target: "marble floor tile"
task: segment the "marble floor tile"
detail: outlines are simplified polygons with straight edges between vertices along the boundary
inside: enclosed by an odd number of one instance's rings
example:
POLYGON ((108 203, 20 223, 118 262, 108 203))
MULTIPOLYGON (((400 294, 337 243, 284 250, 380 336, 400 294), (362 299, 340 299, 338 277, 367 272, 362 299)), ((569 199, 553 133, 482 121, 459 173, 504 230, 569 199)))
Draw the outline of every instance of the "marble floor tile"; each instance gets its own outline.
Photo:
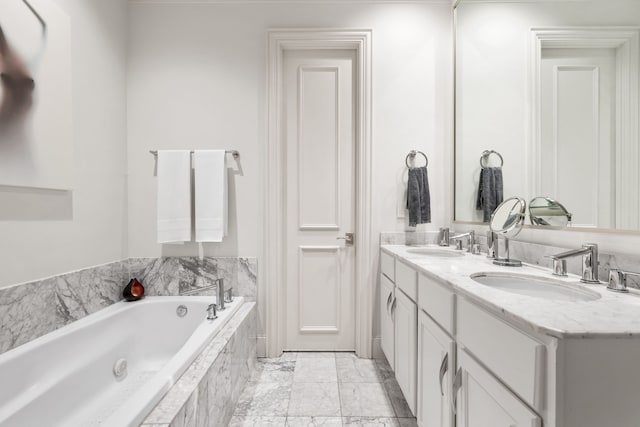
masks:
POLYGON ((335 355, 336 358, 358 358, 355 352, 336 352, 335 355))
POLYGON ((289 427, 343 427, 342 418, 338 417, 288 417, 286 426, 289 427))
POLYGON ((293 417, 298 416, 308 416, 337 417, 341 416, 340 399, 337 382, 333 383, 298 383, 294 382, 292 387, 291 398, 289 404, 288 415, 293 417))
POLYGON ((281 356, 279 358, 283 360, 296 360, 298 356, 298 352, 283 352, 281 356))
POLYGON ((392 405, 382 384, 378 383, 340 383, 339 385, 342 414, 344 416, 387 417, 394 417, 395 413, 392 405))
POLYGON ((257 383, 253 382, 248 384, 241 396, 236 406, 235 415, 264 416, 286 416, 291 392, 291 384, 287 383, 257 383))
POLYGON ((398 419, 394 418, 376 417, 344 417, 343 420, 343 426, 360 427, 399 427, 400 425, 398 419))
POLYGON ((413 416, 400 387, 395 378, 395 376, 384 381, 384 386, 392 405, 397 418, 409 418, 413 416))
POLYGON ((384 359, 375 359, 376 366, 377 368, 382 381, 385 381, 389 379, 394 378, 394 373, 388 362, 384 359))
POLYGON ((337 382, 336 359, 334 358, 298 358, 296 361, 294 375, 293 379, 294 383, 322 383, 337 382))
POLYGON ((229 427, 286 427, 286 417, 250 416, 233 416, 229 424, 229 427))
POLYGON ((252 381, 263 382, 268 382, 289 383, 293 381, 293 377, 295 366, 295 360, 289 360, 278 358, 272 359, 259 359, 256 368, 253 372, 252 377, 252 381))
POLYGON ((298 352, 297 355, 298 359, 303 358, 334 358, 336 357, 336 353, 332 352, 298 352))
POLYGON ((399 423, 400 427, 418 427, 416 418, 398 418, 399 423))
POLYGON ((375 361, 370 359, 362 359, 347 357, 336 357, 336 363, 338 379, 341 382, 349 383, 372 382, 382 382, 382 378, 378 371, 375 361))

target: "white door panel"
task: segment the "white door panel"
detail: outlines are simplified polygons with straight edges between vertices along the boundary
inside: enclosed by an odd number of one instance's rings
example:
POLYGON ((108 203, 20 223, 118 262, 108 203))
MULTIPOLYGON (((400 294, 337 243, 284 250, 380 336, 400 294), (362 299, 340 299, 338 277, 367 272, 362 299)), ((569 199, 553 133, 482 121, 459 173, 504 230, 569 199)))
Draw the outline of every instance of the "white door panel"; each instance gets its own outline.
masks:
POLYGON ((285 52, 283 77, 286 157, 286 252, 287 256, 286 313, 287 332, 285 350, 353 350, 355 346, 354 269, 355 248, 337 239, 355 231, 354 193, 355 182, 354 165, 355 134, 354 83, 355 53, 347 50, 293 50, 285 52))
POLYGON ((541 181, 540 196, 549 196, 558 200, 573 214, 572 223, 577 226, 590 227, 615 228, 615 186, 614 161, 616 110, 616 49, 550 49, 543 49, 541 67, 541 99, 542 105, 541 130, 542 134, 540 171, 541 181), (586 190, 576 192, 576 187, 586 190))

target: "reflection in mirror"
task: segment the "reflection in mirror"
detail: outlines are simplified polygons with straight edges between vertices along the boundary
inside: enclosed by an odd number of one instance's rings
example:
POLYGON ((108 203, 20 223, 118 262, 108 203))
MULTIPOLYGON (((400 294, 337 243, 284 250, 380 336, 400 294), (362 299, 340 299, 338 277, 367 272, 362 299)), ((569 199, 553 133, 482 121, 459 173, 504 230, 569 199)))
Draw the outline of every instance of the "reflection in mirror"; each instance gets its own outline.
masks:
POLYGON ((524 223, 526 204, 525 200, 517 197, 513 197, 505 201, 497 207, 491 217, 490 228, 493 232, 503 234, 505 243, 505 258, 495 258, 494 264, 505 266, 511 266, 515 267, 522 266, 521 261, 510 258, 509 247, 509 239, 517 236, 521 230, 524 223))
POLYGON ((533 225, 547 226, 560 227, 564 227, 571 223, 572 216, 562 204, 548 197, 536 197, 529 202, 529 210, 530 220, 533 225))
MULTIPOLYGON (((456 10, 456 72, 455 211, 455 221, 486 222, 484 211, 477 208, 481 169, 477 156, 489 145, 505 159, 502 174, 504 198, 524 194, 527 200, 545 194, 570 206, 572 215, 571 227, 640 230, 640 150, 638 141, 640 126, 640 0, 545 1, 459 0, 456 10)), ((491 167, 500 162, 494 155, 491 167)))

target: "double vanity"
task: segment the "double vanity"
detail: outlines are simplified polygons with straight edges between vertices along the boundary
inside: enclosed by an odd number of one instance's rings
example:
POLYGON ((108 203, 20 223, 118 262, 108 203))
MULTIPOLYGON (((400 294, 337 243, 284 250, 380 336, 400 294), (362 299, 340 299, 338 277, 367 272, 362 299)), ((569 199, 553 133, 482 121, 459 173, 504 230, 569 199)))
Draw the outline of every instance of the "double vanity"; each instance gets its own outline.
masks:
POLYGON ((604 284, 582 284, 578 276, 558 277, 552 275, 550 269, 527 265, 518 268, 497 266, 483 254, 477 255, 447 247, 427 246, 382 245, 380 257, 380 290, 381 346, 409 405, 421 427, 521 427, 637 427, 640 422, 640 294, 609 292, 604 284))

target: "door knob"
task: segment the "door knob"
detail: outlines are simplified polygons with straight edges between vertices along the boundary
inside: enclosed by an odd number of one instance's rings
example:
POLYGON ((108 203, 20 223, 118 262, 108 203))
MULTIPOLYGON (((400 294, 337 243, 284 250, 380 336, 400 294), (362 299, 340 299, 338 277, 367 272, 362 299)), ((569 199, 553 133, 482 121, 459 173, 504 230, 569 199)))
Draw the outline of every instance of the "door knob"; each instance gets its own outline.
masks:
POLYGON ((345 233, 345 236, 343 237, 338 237, 335 239, 340 240, 345 240, 345 244, 348 246, 353 246, 354 242, 354 233, 345 233))

